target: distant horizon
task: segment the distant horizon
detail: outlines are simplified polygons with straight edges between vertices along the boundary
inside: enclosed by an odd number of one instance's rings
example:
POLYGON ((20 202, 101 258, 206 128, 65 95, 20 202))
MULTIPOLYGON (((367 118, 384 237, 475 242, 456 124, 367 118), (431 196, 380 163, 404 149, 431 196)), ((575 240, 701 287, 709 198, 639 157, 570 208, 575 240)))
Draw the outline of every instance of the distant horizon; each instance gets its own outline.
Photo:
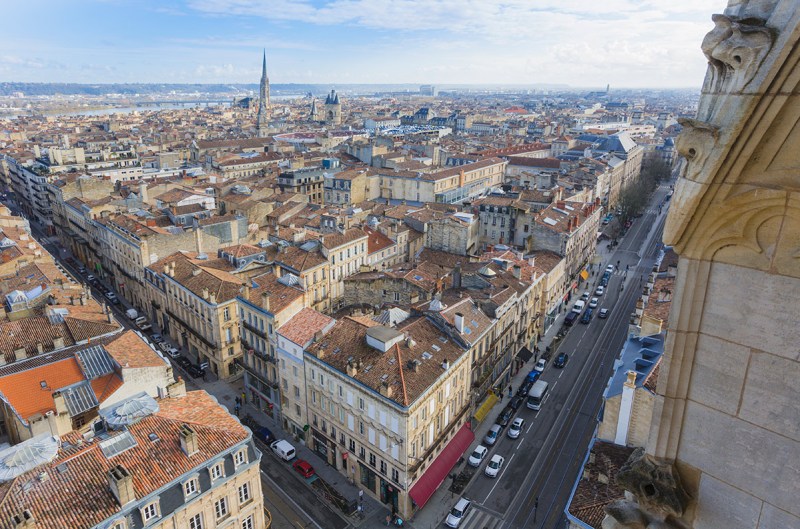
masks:
POLYGON ((619 86, 656 89, 700 86, 708 64, 700 48, 704 35, 714 28, 711 15, 724 9, 725 0, 608 0, 602 3, 571 0, 93 0, 72 1, 28 0, 5 3, 2 12, 7 23, 0 46, 0 78, 42 83, 257 83, 261 73, 262 53, 266 50, 268 73, 272 84, 316 84, 315 79, 336 79, 335 84, 392 84, 392 79, 426 79, 414 84, 524 86, 539 83, 574 86, 619 86))

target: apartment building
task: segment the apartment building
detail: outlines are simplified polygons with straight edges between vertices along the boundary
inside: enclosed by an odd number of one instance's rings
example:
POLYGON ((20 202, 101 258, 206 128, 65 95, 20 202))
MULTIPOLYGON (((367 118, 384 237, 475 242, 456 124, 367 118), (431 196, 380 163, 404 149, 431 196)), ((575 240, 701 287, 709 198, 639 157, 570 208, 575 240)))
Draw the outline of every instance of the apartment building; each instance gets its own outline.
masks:
POLYGON ((149 299, 163 333, 171 336, 184 350, 191 359, 201 364, 207 364, 212 373, 222 379, 231 379, 239 373, 241 368, 238 362, 242 356, 240 325, 240 311, 236 300, 246 279, 232 274, 235 269, 226 259, 209 259, 208 255, 191 252, 176 252, 157 261, 145 269, 145 280, 148 287, 149 299))
POLYGON ((164 396, 158 399, 142 394, 100 409, 99 416, 85 436, 75 431, 59 436, 43 434, 3 450, 0 456, 5 461, 15 461, 0 477, 0 486, 4 499, 0 509, 0 527, 11 529, 23 528, 48 529, 58 527, 131 529, 145 527, 157 529, 231 527, 246 529, 259 529, 265 526, 259 464, 261 456, 254 445, 251 434, 212 397, 203 391, 186 392, 183 382, 179 381, 168 388, 164 396))
POLYGON ((373 174, 368 174, 367 169, 354 169, 339 172, 325 178, 324 183, 324 204, 329 205, 351 206, 369 200, 373 200, 379 196, 379 189, 378 185, 379 177, 373 174))
POLYGON ((321 253, 330 263, 330 300, 332 308, 341 305, 344 294, 344 279, 360 271, 360 267, 366 264, 369 253, 368 244, 368 235, 361 228, 351 228, 343 232, 328 234, 321 237, 321 253))
POLYGON ((474 437, 466 422, 470 415, 469 378, 469 356, 463 343, 437 326, 428 317, 416 317, 389 328, 365 317, 347 317, 337 321, 330 331, 307 348, 304 357, 306 392, 311 428, 311 446, 344 475, 360 484, 367 493, 385 503, 391 504, 403 518, 408 518, 415 510, 423 507, 474 437))
POLYGON ((242 363, 244 370, 244 384, 249 402, 258 409, 276 418, 281 406, 277 346, 277 330, 304 308, 305 292, 286 275, 279 277, 271 272, 252 277, 245 285, 238 298, 240 314, 243 354, 242 363))
POLYGON ((566 272, 570 277, 574 275, 590 261, 596 250, 598 229, 600 225, 601 209, 597 203, 587 203, 558 201, 538 213, 531 228, 532 242, 532 251, 549 250, 564 256, 566 263, 566 272))
MULTIPOLYGON (((313 435, 307 426, 312 424, 313 415, 313 426, 317 426, 317 416, 313 411, 323 404, 315 392, 309 397, 306 386, 306 378, 304 358, 304 350, 311 345, 315 339, 321 339, 335 325, 335 320, 310 308, 304 308, 279 329, 277 333, 277 362, 280 367, 280 381, 282 394, 281 405, 281 421, 285 430, 310 443, 313 435)), ((327 460, 326 444, 316 450, 327 460)))
POLYGON ((475 255, 479 250, 481 227, 480 219, 475 214, 464 212, 455 212, 440 218, 433 218, 428 222, 425 234, 425 247, 436 250, 464 256, 475 255))
POLYGON ((301 288, 304 293, 304 300, 303 305, 322 312, 327 312, 331 306, 331 267, 329 261, 323 253, 318 241, 310 241, 298 247, 279 244, 279 252, 275 255, 273 269, 285 285, 301 288))

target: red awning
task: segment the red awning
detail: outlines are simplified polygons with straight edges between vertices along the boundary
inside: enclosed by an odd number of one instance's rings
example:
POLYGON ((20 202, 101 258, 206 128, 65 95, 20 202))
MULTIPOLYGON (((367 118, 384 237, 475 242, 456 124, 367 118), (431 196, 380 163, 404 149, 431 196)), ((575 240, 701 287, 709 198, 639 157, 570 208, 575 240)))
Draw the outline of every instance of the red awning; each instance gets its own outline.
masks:
POLYGON ((469 423, 465 423, 411 489, 409 493, 418 508, 423 507, 447 476, 450 471, 474 439, 474 434, 469 427, 469 423))

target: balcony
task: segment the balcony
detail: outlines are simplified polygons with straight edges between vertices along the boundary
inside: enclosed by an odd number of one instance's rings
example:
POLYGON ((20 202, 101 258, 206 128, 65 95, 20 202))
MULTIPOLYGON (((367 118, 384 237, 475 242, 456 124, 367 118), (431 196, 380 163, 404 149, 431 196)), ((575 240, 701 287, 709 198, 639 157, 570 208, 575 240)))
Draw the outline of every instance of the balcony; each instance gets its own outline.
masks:
POLYGON ((246 321, 242 320, 242 324, 244 328, 248 330, 254 334, 268 341, 268 335, 262 330, 246 321))

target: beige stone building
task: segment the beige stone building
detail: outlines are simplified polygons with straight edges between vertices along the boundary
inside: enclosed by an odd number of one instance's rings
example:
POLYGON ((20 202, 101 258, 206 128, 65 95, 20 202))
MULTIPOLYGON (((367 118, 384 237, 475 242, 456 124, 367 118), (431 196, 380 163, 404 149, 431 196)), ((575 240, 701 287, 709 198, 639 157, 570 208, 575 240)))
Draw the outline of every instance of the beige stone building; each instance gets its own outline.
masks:
POLYGON ((344 475, 354 479, 369 494, 383 502, 395 506, 401 517, 407 518, 424 505, 475 436, 465 423, 469 417, 470 403, 468 392, 469 356, 454 336, 442 331, 427 317, 411 319, 398 324, 396 328, 380 325, 371 319, 346 317, 338 321, 325 337, 310 346, 305 355, 306 397, 309 403, 313 449, 322 454, 344 475))
POLYGON ((235 362, 242 357, 240 326, 240 312, 236 298, 243 289, 246 279, 233 274, 234 268, 226 259, 209 259, 207 255, 185 252, 176 252, 157 261, 145 269, 145 278, 150 296, 149 300, 156 314, 158 323, 164 333, 172 337, 183 349, 189 358, 200 364, 205 364, 212 373, 222 379, 230 379, 240 373, 241 367, 235 362))
POLYGON ((228 527, 259 529, 266 527, 259 467, 261 453, 256 450, 250 432, 204 391, 186 392, 183 381, 171 385, 161 399, 140 395, 101 409, 102 422, 85 437, 74 431, 61 436, 43 435, 3 450, 2 456, 20 458, 21 454, 36 452, 36 461, 15 467, 4 475, 0 485, 4 498, 0 511, 0 528, 52 529, 56 527, 129 529, 143 527, 158 529, 228 527), (132 416, 126 406, 136 405, 138 415, 132 416), (15 483, 29 483, 25 491, 15 483))
MULTIPOLYGON (((800 57, 800 12, 795 1, 729 2, 723 13, 714 16, 714 27, 701 43, 709 64, 696 118, 682 120, 683 130, 677 141, 678 152, 687 160, 671 201, 664 239, 680 257, 653 417, 646 455, 637 454, 633 468, 651 469, 657 464, 679 477, 684 494, 663 481, 656 484, 666 491, 625 504, 625 513, 648 521, 667 517, 665 527, 768 529, 800 528, 800 424, 797 384, 800 368, 796 345, 800 339, 796 307, 800 283, 797 249, 800 220, 796 169, 800 163, 797 129, 800 98, 796 64, 800 57)), ((645 482, 628 472, 628 489, 638 494, 645 482)), ((606 518, 604 528, 631 527, 619 516, 606 518)))
POLYGON ((351 228, 341 233, 334 233, 325 235, 320 239, 322 255, 327 258, 330 266, 330 288, 329 293, 332 308, 341 304, 344 296, 344 279, 360 271, 361 266, 367 264, 368 251, 368 235, 361 228, 351 228))

